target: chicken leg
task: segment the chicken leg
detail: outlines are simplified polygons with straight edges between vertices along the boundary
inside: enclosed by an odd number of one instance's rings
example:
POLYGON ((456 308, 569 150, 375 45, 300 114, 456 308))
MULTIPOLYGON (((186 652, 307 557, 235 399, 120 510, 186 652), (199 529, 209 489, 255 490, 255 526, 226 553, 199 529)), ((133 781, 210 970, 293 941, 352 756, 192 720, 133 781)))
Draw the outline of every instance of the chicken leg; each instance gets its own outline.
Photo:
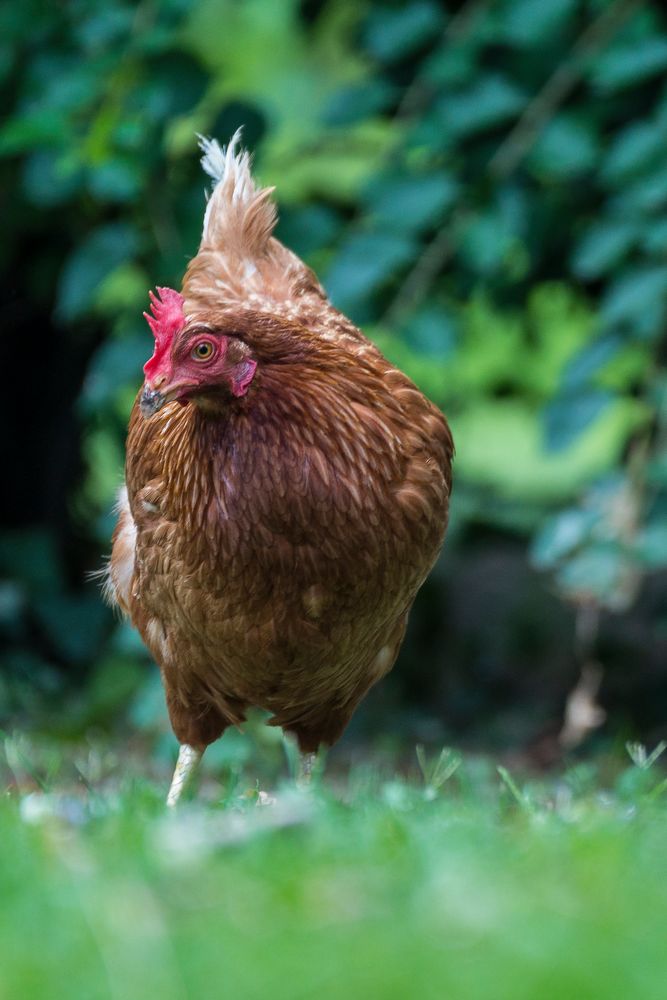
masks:
POLYGON ((298 773, 296 779, 296 784, 301 787, 305 787, 310 785, 314 768, 317 760, 317 754, 313 752, 300 752, 299 757, 299 764, 298 773))
POLYGON ((182 744, 179 749, 179 754, 167 798, 166 804, 170 809, 176 806, 185 788, 189 783, 203 755, 203 751, 186 744, 182 744))

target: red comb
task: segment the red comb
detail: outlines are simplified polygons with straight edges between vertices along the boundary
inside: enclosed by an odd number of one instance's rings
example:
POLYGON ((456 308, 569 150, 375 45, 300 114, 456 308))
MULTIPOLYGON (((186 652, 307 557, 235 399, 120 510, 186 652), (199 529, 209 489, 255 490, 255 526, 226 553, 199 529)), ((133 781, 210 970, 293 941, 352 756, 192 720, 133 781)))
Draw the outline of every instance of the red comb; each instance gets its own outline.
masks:
POLYGON ((144 373, 150 377, 156 374, 169 351, 174 335, 180 331, 185 325, 185 318, 183 310, 184 299, 182 295, 174 290, 166 287, 158 287, 156 296, 151 290, 149 294, 151 304, 152 316, 145 312, 143 314, 147 321, 155 338, 155 349, 153 355, 144 367, 144 373))

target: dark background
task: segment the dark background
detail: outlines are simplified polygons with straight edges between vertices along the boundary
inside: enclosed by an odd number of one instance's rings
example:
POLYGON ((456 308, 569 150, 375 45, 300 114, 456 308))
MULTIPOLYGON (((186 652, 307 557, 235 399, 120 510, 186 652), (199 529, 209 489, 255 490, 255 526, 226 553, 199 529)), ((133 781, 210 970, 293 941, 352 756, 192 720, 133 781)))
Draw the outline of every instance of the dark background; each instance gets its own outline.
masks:
POLYGON ((0 719, 5 727, 28 726, 68 738, 122 732, 154 748, 169 738, 158 678, 136 636, 102 605, 97 585, 87 577, 109 551, 114 494, 122 479, 124 428, 152 341, 141 313, 155 284, 177 286, 198 244, 206 188, 196 149, 197 131, 225 141, 240 124, 261 182, 277 185, 279 237, 315 268, 332 297, 448 414, 457 445, 452 521, 445 552, 417 602, 402 656, 391 678, 367 700, 344 746, 447 742, 522 751, 540 765, 558 758, 565 702, 584 670, 589 715, 570 745, 664 736, 667 683, 667 384, 664 367, 667 294, 667 14, 659 0, 471 0, 467 3, 286 0, 38 3, 25 0, 0 11, 1 408, 0 719))

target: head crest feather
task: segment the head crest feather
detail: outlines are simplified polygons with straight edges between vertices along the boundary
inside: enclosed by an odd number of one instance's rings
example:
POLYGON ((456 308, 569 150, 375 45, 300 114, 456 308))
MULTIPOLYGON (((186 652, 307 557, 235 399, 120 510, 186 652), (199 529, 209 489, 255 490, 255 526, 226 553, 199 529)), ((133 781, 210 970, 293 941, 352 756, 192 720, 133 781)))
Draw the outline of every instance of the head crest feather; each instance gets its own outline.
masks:
POLYGON ((261 310, 275 316, 279 313, 290 314, 293 319, 306 297, 322 302, 324 294, 316 279, 303 263, 273 236, 277 215, 272 196, 274 187, 262 188, 252 176, 250 154, 240 148, 241 132, 239 128, 225 148, 215 140, 199 136, 202 167, 214 183, 205 211, 202 237, 198 253, 190 262, 183 284, 184 306, 189 321, 204 320, 214 311, 261 310))
POLYGON ((203 169, 215 182, 205 211, 201 248, 207 247, 243 259, 253 259, 265 253, 276 221, 276 209, 270 198, 274 188, 263 189, 256 184, 251 173, 251 158, 248 152, 239 148, 242 130, 238 128, 226 147, 221 147, 216 140, 199 136, 199 145, 203 154, 201 161, 203 169))

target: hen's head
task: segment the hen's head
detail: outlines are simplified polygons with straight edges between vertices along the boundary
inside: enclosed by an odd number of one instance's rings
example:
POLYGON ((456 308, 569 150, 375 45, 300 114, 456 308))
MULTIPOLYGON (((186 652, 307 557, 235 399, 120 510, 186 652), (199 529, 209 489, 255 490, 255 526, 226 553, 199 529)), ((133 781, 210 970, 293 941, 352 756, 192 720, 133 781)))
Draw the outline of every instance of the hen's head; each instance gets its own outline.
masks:
POLYGON ((140 400, 141 413, 146 417, 151 416, 165 404, 175 400, 184 405, 191 400, 201 401, 244 396, 255 374, 256 363, 250 356, 249 348, 237 338, 210 329, 200 324, 188 325, 183 308, 184 298, 177 292, 168 288, 157 288, 158 296, 150 292, 152 315, 144 313, 155 338, 154 354, 144 366, 145 381, 140 400))
POLYGON ((151 295, 152 315, 145 315, 155 336, 155 352, 144 368, 146 380, 141 402, 142 412, 148 417, 166 402, 174 400, 185 403, 192 399, 203 407, 246 394, 255 373, 258 358, 264 366, 271 352, 283 350, 285 328, 300 330, 294 342, 301 340, 306 325, 314 337, 327 326, 311 322, 327 305, 325 294, 311 271, 273 236, 277 213, 271 198, 273 188, 261 188, 252 176, 249 153, 239 148, 240 132, 236 133, 224 149, 213 140, 201 138, 202 166, 214 182, 206 208, 199 252, 190 262, 183 282, 182 295, 168 288, 158 288, 159 297, 151 295))

